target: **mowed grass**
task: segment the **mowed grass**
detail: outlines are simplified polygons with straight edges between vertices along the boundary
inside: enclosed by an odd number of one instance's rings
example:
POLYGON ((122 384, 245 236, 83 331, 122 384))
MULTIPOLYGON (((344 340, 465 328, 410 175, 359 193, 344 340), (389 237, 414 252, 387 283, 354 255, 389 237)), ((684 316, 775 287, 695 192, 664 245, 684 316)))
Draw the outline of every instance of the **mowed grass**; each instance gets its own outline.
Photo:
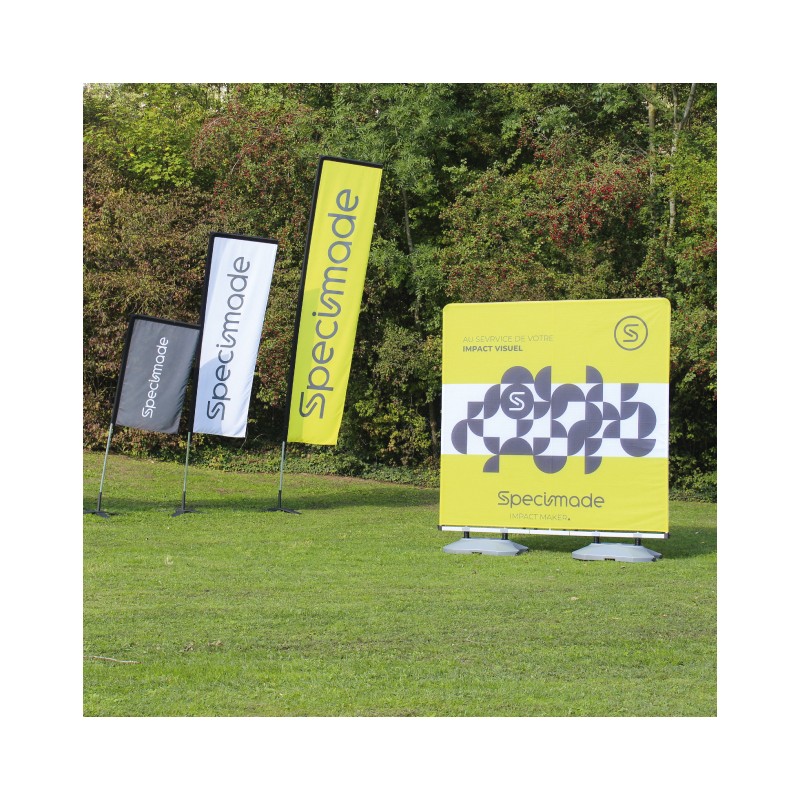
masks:
MULTIPOLYGON (((181 501, 183 466, 111 456, 102 501, 111 518, 84 516, 84 715, 89 716, 716 716, 716 506, 677 502, 671 505, 671 539, 644 541, 664 557, 654 563, 581 562, 570 554, 591 539, 543 536, 511 537, 531 550, 517 557, 443 554, 442 547, 459 536, 437 530, 438 491, 351 479, 288 474, 284 487, 284 505, 302 511, 300 515, 266 512, 276 503, 278 475, 233 474, 190 466, 187 503, 200 513, 170 517, 181 501)), ((95 508, 103 454, 84 455, 84 509, 95 508)))

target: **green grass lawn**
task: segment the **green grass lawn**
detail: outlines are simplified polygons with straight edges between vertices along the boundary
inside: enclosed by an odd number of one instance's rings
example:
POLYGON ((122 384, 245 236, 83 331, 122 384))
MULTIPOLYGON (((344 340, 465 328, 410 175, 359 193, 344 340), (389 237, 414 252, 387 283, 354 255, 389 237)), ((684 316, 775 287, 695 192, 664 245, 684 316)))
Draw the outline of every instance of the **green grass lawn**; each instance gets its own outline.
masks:
MULTIPOLYGON (((679 502, 671 503, 671 539, 644 541, 664 557, 654 563, 585 562, 572 559, 571 552, 592 540, 570 537, 512 536, 531 550, 517 557, 444 554, 441 548, 459 536, 437 530, 438 490, 342 478, 288 474, 284 487, 284 505, 303 511, 301 515, 265 512, 276 503, 278 475, 241 474, 191 467, 187 503, 201 513, 170 517, 181 501, 183 465, 110 457, 102 506, 112 517, 84 516, 84 715, 89 716, 716 716, 716 505, 679 502)), ((84 456, 84 509, 95 508, 103 454, 84 456)))

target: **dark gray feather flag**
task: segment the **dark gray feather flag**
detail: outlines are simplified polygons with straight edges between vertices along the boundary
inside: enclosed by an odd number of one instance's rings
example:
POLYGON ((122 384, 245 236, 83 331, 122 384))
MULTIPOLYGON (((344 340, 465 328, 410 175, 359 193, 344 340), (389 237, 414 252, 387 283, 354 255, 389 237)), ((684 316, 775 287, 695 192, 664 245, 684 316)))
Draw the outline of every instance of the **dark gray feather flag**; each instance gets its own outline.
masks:
POLYGON ((174 433, 178 431, 187 388, 199 339, 199 326, 133 314, 130 320, 122 362, 112 423, 144 430, 168 433, 174 433))

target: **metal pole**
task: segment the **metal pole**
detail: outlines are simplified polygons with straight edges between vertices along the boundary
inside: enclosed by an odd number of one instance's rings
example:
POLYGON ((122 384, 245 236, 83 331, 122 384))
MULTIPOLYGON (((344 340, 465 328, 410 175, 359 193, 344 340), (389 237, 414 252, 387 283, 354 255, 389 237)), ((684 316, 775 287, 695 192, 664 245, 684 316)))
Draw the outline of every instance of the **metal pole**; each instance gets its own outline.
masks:
POLYGON ((283 479, 285 460, 286 441, 282 441, 281 456, 279 475, 278 506, 267 510, 272 511, 279 511, 294 514, 300 514, 300 512, 293 509, 284 508, 282 504, 282 499, 283 479))
POLYGON ((286 401, 284 411, 284 438, 282 442, 278 502, 278 506, 267 510, 297 514, 301 513, 295 510, 282 508, 282 490, 286 443, 289 433, 290 413, 292 393, 300 328, 303 301, 309 258, 311 237, 316 208, 324 158, 319 157, 312 196, 312 204, 307 224, 306 237, 297 298, 292 345, 291 351, 292 355, 287 376, 286 401))
POLYGON ((278 503, 278 508, 282 508, 282 499, 283 479, 285 460, 285 455, 286 441, 282 442, 279 478, 278 503))
POLYGON ((186 491, 190 449, 191 439, 191 431, 189 431, 187 435, 187 446, 185 464, 184 478, 183 487, 183 507, 185 508, 186 491))
POLYGON ((112 421, 109 427, 107 439, 107 443, 104 457, 96 510, 83 512, 94 514, 108 519, 109 514, 101 510, 102 496, 103 487, 106 470, 107 461, 110 449, 110 445, 114 426, 112 421))
POLYGON ((190 513, 194 511, 194 509, 187 509, 186 504, 187 481, 189 460, 191 437, 191 429, 187 435, 187 443, 184 474, 182 500, 181 507, 175 511, 172 515, 174 517, 184 513, 190 513))

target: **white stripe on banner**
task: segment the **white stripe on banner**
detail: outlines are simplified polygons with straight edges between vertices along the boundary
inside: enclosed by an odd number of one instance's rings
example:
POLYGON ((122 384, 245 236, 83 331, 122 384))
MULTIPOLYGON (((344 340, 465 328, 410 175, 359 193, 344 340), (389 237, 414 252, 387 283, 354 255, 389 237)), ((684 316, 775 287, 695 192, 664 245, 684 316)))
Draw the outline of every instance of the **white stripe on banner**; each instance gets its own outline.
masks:
POLYGON ((207 278, 207 292, 197 386, 193 431, 238 438, 245 437, 254 372, 277 252, 277 241, 212 233, 207 278))
MULTIPOLYGON (((587 384, 573 384, 579 390, 570 401, 559 405, 556 416, 551 404, 538 397, 533 386, 527 387, 530 394, 529 410, 523 403, 524 398, 520 398, 515 407, 513 394, 505 403, 485 403, 493 386, 489 384, 443 384, 442 408, 441 451, 443 455, 473 454, 488 455, 494 452, 486 445, 486 439, 504 442, 514 438, 549 440, 548 448, 542 455, 567 455, 569 431, 577 424, 592 418, 587 411, 588 404, 594 408, 591 413, 596 420, 591 437, 603 440, 595 455, 610 457, 627 457, 622 443, 644 438, 655 443, 646 455, 651 458, 666 458, 668 454, 668 384, 637 384, 633 394, 628 390, 622 400, 622 385, 604 383, 602 400, 587 400, 591 386, 587 384), (469 419, 466 425, 455 426, 469 419)), ((561 384, 554 383, 552 389, 554 394, 561 384)))

